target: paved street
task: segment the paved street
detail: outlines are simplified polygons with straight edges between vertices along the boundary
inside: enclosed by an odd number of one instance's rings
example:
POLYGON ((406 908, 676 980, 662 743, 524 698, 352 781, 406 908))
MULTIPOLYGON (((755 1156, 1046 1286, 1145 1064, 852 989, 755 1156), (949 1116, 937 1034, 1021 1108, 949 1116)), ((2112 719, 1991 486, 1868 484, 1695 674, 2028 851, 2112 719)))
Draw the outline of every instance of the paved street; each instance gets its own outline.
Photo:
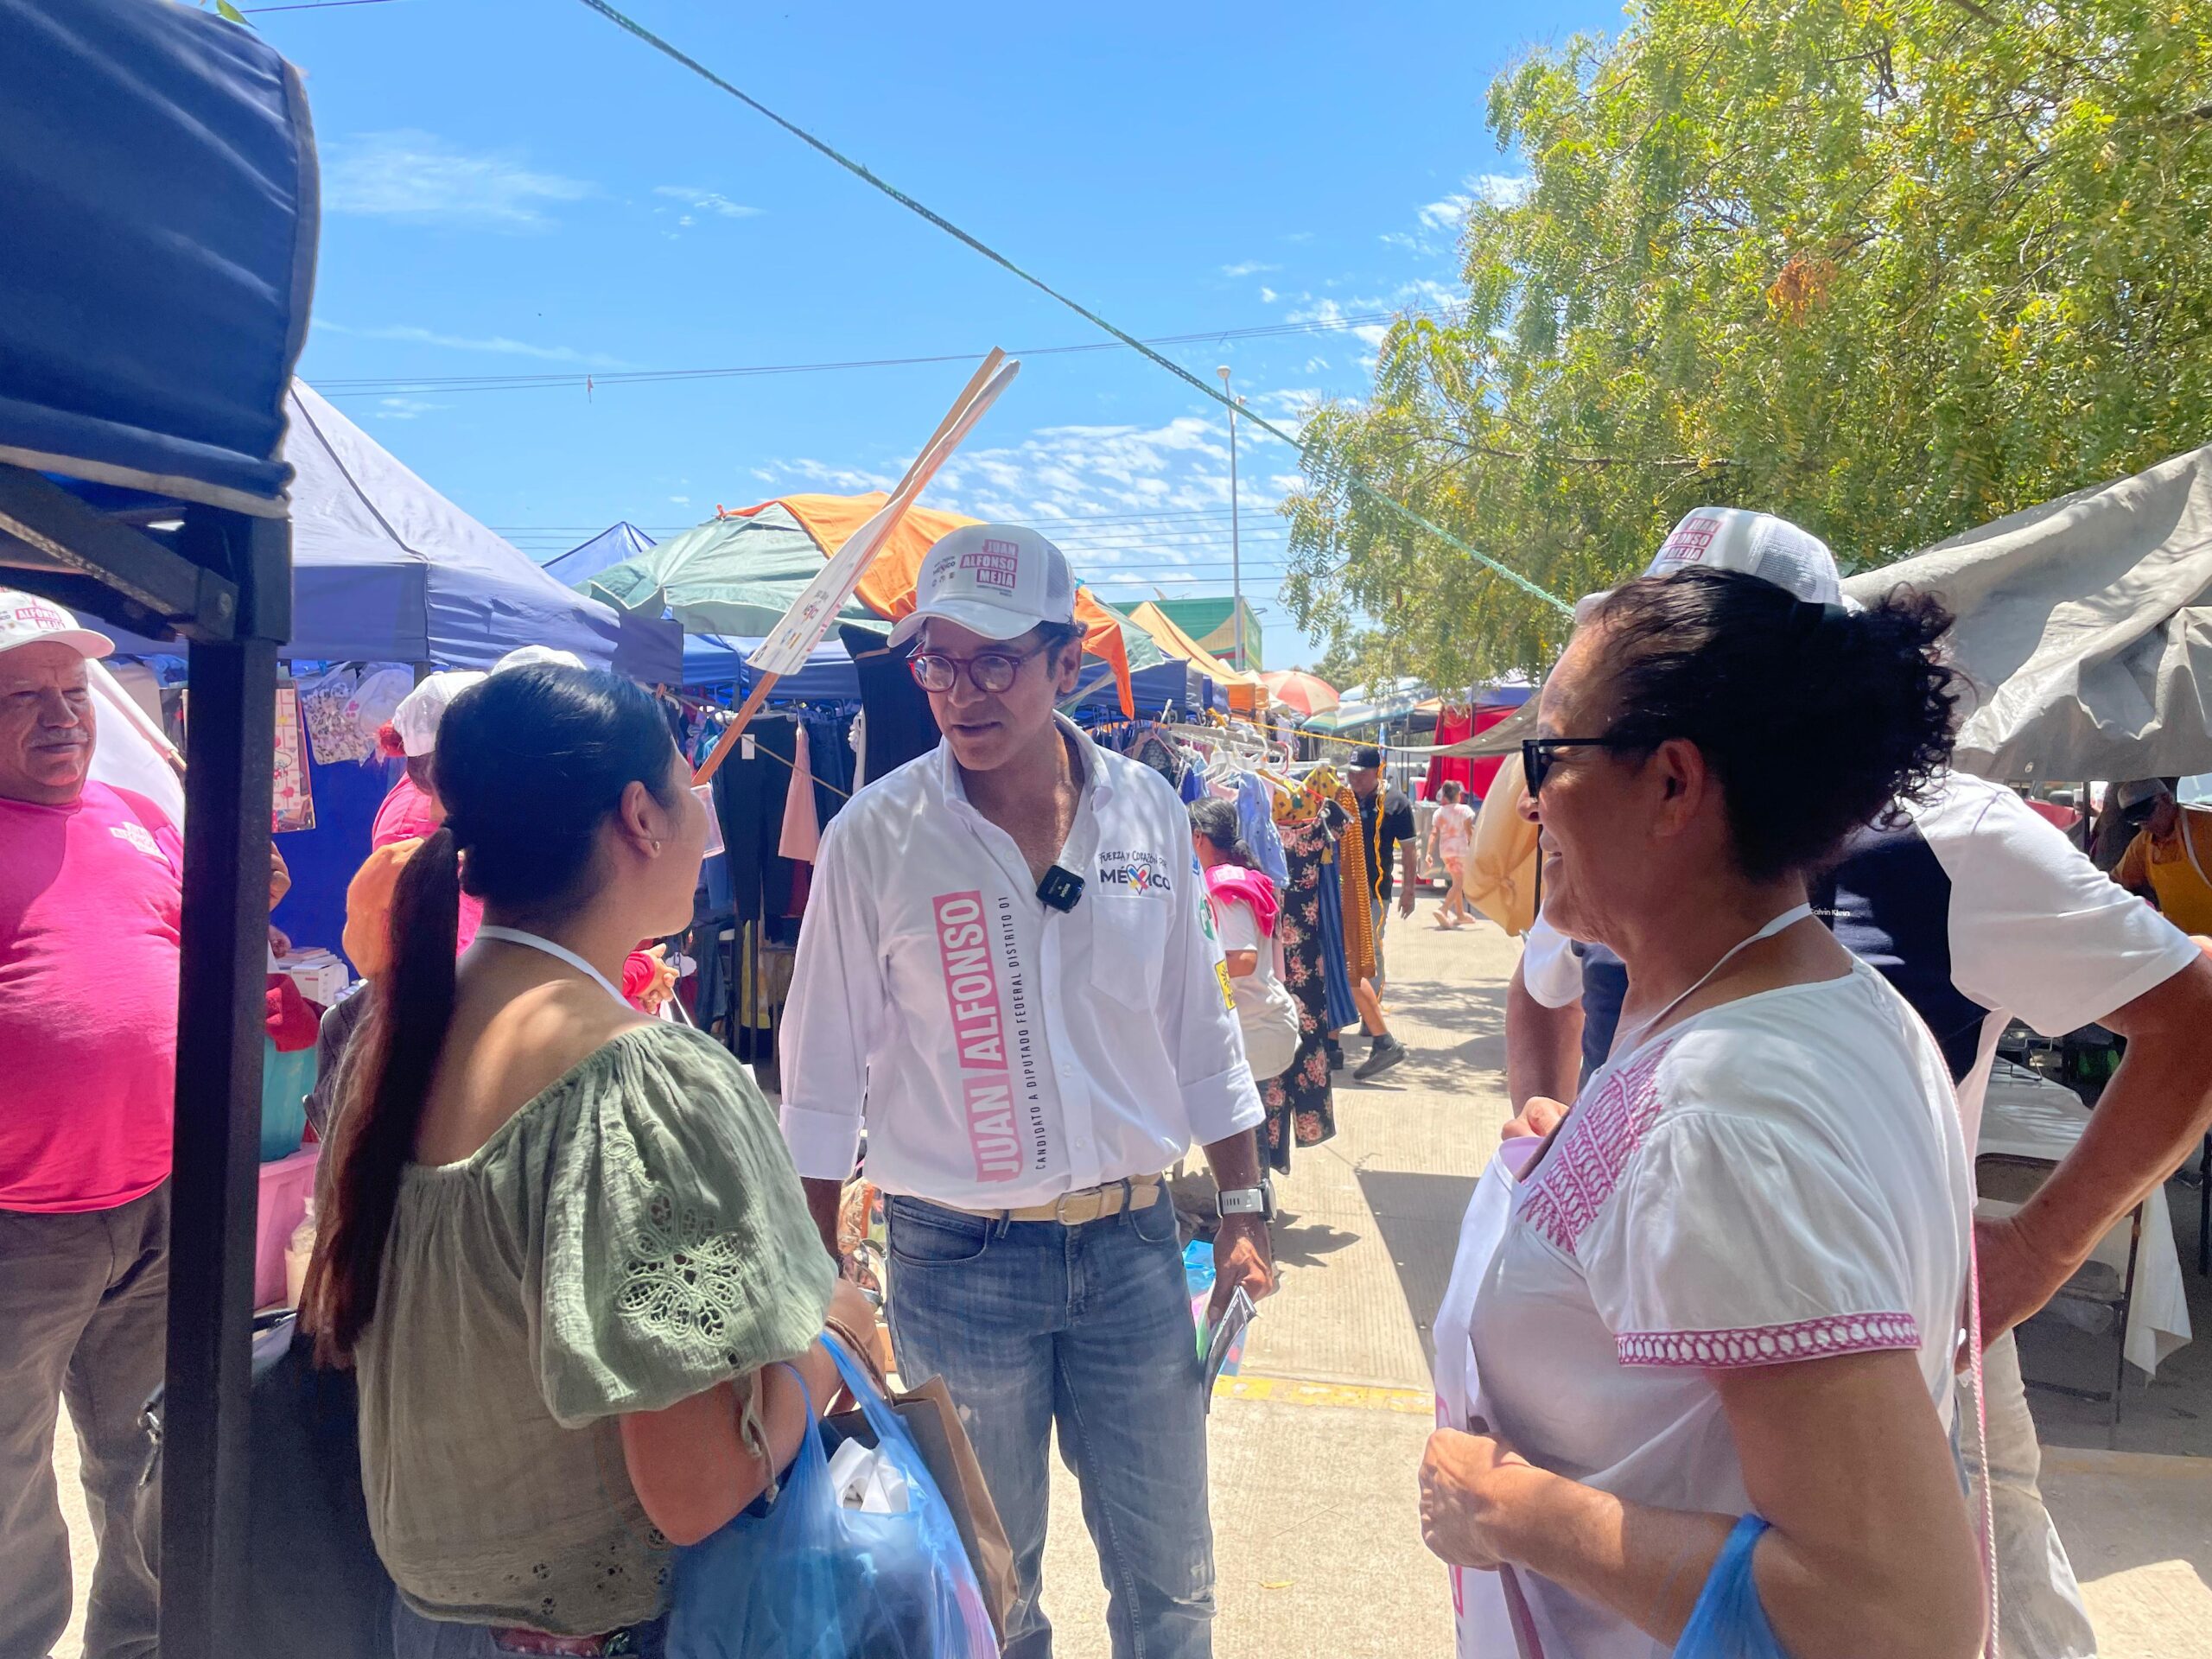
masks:
MULTIPOLYGON (((1411 924, 1393 919, 1388 953, 1398 977, 1388 997, 1393 1024, 1414 1057, 1369 1087, 1339 1077, 1337 1138, 1294 1154, 1277 1234, 1283 1286, 1255 1328, 1236 1395, 1216 1400, 1211 1446, 1221 1605, 1216 1650, 1222 1659, 1399 1659, 1449 1654, 1451 1634, 1444 1574, 1419 1540, 1413 1475, 1432 1419, 1427 1340, 1467 1194, 1505 1116, 1502 1051, 1504 985, 1519 947, 1487 925, 1447 935, 1433 930, 1426 900, 1411 924)), ((2150 1391, 2132 1384, 2120 1444, 2157 1450, 2107 1452, 2065 1403, 2031 1395, 2052 1440, 2071 1443, 2051 1453, 2050 1499, 2085 1580, 2107 1659, 2159 1659, 2201 1649, 2212 1610, 2212 1387, 2206 1386, 2212 1310, 2199 1306, 2199 1344, 2170 1361, 2150 1391)), ((1063 1659, 1105 1659, 1104 1599, 1072 1482, 1059 1470, 1046 1591, 1063 1659)), ((79 1542, 84 1522, 65 1428, 63 1489, 79 1542)), ((2193 1229, 2196 1193, 2176 1186, 2173 1209, 2193 1229)), ((2191 1230, 2183 1242, 2192 1294, 2198 1292, 2191 1230)), ((75 1630, 56 1653, 78 1659, 75 1630)), ((79 1549, 79 1597, 90 1560, 79 1549)))

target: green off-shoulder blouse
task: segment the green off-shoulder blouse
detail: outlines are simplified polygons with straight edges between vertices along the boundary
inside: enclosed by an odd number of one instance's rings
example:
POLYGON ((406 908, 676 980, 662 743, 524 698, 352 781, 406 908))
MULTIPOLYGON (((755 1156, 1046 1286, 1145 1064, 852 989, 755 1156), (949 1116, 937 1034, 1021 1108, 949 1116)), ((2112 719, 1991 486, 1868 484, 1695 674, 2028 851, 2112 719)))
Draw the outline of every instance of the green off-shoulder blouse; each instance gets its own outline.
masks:
POLYGON ((378 1551, 410 1607, 429 1618, 588 1635, 649 1619, 664 1606, 668 1543, 652 1529, 628 1482, 616 1419, 658 1408, 803 1351, 820 1332, 834 1277, 771 1109, 734 1057, 703 1033, 662 1021, 617 1036, 519 1109, 474 1156, 454 1165, 409 1166, 399 1193, 373 1320, 358 1345, 361 1458, 370 1519, 378 1551))

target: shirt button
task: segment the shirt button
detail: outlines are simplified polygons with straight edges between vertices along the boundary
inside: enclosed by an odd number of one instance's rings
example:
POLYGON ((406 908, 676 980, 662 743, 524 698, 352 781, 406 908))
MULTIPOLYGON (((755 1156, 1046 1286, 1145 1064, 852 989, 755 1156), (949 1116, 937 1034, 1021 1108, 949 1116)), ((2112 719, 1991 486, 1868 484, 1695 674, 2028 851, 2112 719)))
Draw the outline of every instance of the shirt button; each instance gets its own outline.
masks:
POLYGON ((1063 1064, 1058 1067, 1061 1076, 1065 1077, 1072 1076, 1072 1065, 1068 1064, 1063 1064))

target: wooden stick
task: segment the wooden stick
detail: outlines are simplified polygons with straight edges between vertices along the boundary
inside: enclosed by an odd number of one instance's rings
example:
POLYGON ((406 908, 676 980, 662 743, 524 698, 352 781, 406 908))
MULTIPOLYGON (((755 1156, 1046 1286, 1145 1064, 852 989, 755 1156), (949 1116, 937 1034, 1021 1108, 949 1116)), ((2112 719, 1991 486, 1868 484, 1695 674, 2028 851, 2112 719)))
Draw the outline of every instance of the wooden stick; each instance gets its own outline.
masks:
POLYGON ((737 712, 713 749, 695 772, 694 787, 709 784, 725 759, 728 752, 744 731, 780 677, 777 673, 764 671, 756 685, 737 712))
MULTIPOLYGON (((886 499, 895 499, 908 486, 914 474, 1005 360, 1007 354, 1001 348, 992 347, 886 499)), ((763 671, 761 677, 693 777, 695 787, 709 783, 726 759, 728 751, 743 732, 781 677, 772 671, 763 671)))

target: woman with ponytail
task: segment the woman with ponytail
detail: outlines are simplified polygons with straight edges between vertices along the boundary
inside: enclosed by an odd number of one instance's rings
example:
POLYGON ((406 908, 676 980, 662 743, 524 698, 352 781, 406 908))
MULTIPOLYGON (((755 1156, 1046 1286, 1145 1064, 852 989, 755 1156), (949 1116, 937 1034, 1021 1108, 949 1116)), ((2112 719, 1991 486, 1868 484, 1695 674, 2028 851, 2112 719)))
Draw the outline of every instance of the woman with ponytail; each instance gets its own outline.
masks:
POLYGON ((747 1074, 711 1038, 632 1009, 613 984, 634 942, 688 924, 706 832, 705 814, 652 698, 606 673, 541 664, 502 671, 454 696, 437 728, 432 779, 444 818, 404 865, 392 906, 389 955, 340 1111, 329 1199, 302 1312, 322 1359, 357 1371, 364 1478, 378 1549, 402 1592, 394 1627, 399 1659, 472 1659, 502 1652, 660 1653, 667 1548, 706 1537, 772 1487, 836 1380, 820 1339, 828 1311, 866 1336, 870 1316, 821 1249, 773 1117, 747 1074), (461 894, 482 900, 486 924, 456 963, 455 927, 461 894))

